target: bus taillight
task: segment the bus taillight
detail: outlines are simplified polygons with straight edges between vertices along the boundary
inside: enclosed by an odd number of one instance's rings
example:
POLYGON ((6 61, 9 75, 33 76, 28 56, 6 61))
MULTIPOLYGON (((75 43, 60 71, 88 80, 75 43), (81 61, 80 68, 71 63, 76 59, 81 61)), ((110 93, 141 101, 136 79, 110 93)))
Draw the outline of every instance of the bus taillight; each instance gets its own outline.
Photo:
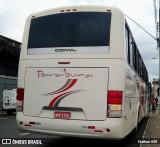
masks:
POLYGON ((18 112, 22 112, 23 111, 23 107, 24 95, 24 89, 22 88, 18 88, 17 91, 17 97, 16 95, 17 103, 17 110, 18 112))
POLYGON ((122 104, 123 92, 121 91, 108 91, 108 104, 107 113, 107 117, 117 118, 118 117, 122 117, 122 104))

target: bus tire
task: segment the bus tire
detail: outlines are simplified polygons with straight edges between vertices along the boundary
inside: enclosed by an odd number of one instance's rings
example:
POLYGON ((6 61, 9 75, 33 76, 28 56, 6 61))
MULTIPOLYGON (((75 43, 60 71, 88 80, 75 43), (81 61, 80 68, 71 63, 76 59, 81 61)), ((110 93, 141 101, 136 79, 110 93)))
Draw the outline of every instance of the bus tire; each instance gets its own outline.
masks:
POLYGON ((6 111, 8 115, 12 115, 13 113, 13 111, 9 110, 6 111))
POLYGON ((136 134, 138 132, 139 128, 139 111, 138 109, 137 122, 136 120, 136 125, 134 129, 134 134, 136 134))

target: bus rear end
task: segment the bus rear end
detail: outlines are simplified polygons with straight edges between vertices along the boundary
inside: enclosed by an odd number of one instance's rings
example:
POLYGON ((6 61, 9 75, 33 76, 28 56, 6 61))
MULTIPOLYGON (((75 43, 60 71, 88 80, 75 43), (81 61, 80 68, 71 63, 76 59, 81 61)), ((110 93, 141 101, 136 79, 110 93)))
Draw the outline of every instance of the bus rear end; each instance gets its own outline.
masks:
MULTIPOLYGON (((110 51, 110 40, 112 13, 110 8, 106 7, 86 6, 78 6, 74 7, 57 9, 34 14, 29 17, 26 23, 19 66, 17 98, 17 124, 20 130, 29 132, 67 136, 106 138, 120 138, 122 135, 121 130, 119 134, 115 131, 120 128, 122 113, 122 107, 123 89, 117 86, 109 87, 109 78, 115 75, 115 72, 111 76, 110 71, 119 72, 119 76, 123 76, 122 72, 116 68, 117 61, 123 68, 123 60, 115 61, 107 57, 110 51), (112 69, 110 65, 114 65, 112 69)), ((121 82, 122 81, 117 81, 118 86, 121 82)))

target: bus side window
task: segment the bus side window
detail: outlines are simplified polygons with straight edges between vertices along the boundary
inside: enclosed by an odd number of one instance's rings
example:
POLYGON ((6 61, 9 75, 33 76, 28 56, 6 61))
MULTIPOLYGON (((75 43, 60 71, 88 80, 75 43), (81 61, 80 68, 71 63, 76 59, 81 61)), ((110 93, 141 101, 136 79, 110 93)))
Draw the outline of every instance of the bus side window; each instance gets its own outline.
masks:
POLYGON ((129 41, 130 55, 130 65, 133 66, 133 40, 131 35, 129 35, 129 41))
POLYGON ((142 76, 142 60, 140 56, 139 57, 139 74, 141 78, 142 76))
POLYGON ((137 48, 136 49, 136 70, 138 74, 139 72, 139 52, 137 48))
POLYGON ((134 55, 133 51, 134 41, 133 43, 133 38, 129 29, 128 25, 126 23, 125 27, 125 31, 126 41, 126 46, 127 60, 129 64, 133 67, 133 59, 134 61, 133 57, 134 59, 133 53, 134 55))
POLYGON ((134 41, 133 43, 132 49, 133 55, 133 66, 136 71, 136 45, 134 41))
POLYGON ((126 54, 128 63, 130 63, 130 57, 129 44, 129 38, 128 40, 129 36, 129 33, 127 28, 126 27, 125 31, 126 45, 126 54))

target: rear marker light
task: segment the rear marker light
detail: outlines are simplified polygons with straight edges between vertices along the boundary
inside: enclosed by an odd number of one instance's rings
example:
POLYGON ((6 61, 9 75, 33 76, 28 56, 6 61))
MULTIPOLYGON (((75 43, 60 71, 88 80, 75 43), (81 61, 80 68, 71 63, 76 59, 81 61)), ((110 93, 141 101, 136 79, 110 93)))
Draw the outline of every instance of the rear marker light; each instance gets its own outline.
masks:
POLYGON ((35 125, 35 122, 29 122, 29 124, 35 125))
POLYGON ((29 122, 30 125, 41 125, 41 123, 39 122, 29 122))
POLYGON ((107 12, 111 12, 111 10, 107 10, 107 12))
POLYGON ((93 130, 96 132, 102 133, 104 131, 102 130, 93 130))
POLYGON ((29 124, 25 124, 25 126, 30 126, 31 128, 31 125, 29 124))
POLYGON ((95 129, 95 126, 88 126, 88 129, 95 129))
POLYGON ((70 64, 70 62, 58 62, 58 64, 70 64))
POLYGON ((68 9, 66 10, 60 10, 60 12, 65 12, 66 11, 67 12, 74 11, 74 12, 78 10, 76 9, 71 9, 73 10, 68 9))
POLYGON ((81 128, 87 129, 89 127, 85 126, 81 126, 81 128))

